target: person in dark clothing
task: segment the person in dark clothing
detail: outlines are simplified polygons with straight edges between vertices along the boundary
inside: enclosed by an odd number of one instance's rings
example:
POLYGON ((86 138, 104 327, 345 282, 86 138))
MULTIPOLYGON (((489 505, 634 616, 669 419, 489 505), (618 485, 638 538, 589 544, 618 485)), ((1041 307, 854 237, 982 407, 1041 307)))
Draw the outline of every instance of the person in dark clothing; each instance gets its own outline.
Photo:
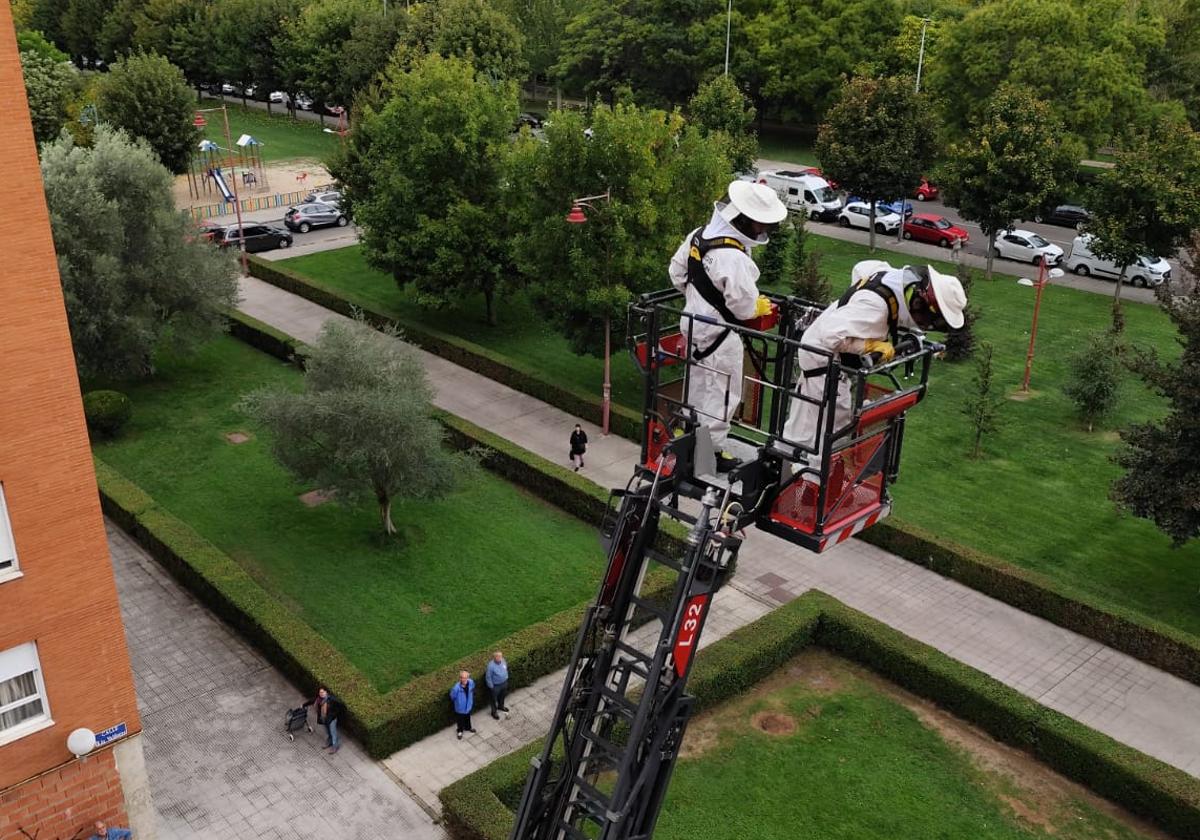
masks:
POLYGON ((338 732, 338 725, 345 708, 344 703, 323 686, 318 689, 317 696, 303 704, 304 709, 315 704, 317 713, 317 722, 325 726, 327 734, 327 742, 325 746, 331 754, 337 753, 340 747, 338 732))
POLYGON ((459 681, 449 690, 456 719, 456 730, 457 738, 461 740, 464 732, 475 733, 470 717, 473 709, 474 699, 475 682, 467 671, 461 671, 459 681))
POLYGON ((582 428, 580 424, 576 424, 574 429, 570 437, 570 460, 575 466, 575 472, 584 467, 584 455, 586 451, 588 440, 587 434, 582 428))

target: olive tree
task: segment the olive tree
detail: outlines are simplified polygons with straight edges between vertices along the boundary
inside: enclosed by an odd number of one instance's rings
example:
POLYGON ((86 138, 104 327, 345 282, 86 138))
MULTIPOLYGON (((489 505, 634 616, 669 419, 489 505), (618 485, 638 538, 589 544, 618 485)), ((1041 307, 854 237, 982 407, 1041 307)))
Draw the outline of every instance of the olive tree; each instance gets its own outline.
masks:
POLYGON ((325 324, 316 342, 307 353, 304 391, 265 389, 246 395, 238 406, 271 431, 271 451, 280 464, 300 481, 312 483, 330 493, 335 503, 354 504, 370 498, 377 506, 383 532, 389 536, 397 534, 391 507, 396 498, 426 499, 442 497, 453 490, 473 465, 472 456, 447 449, 444 428, 433 415, 433 389, 415 352, 392 334, 381 334, 359 321, 347 323, 332 320, 325 324))
POLYGON ((94 131, 90 148, 77 146, 69 134, 43 147, 41 168, 76 361, 81 376, 127 378, 151 374, 155 353, 164 346, 183 351, 222 332, 226 313, 236 302, 236 269, 233 257, 196 238, 191 221, 175 209, 171 176, 143 141, 134 141, 120 131, 101 125, 94 131))

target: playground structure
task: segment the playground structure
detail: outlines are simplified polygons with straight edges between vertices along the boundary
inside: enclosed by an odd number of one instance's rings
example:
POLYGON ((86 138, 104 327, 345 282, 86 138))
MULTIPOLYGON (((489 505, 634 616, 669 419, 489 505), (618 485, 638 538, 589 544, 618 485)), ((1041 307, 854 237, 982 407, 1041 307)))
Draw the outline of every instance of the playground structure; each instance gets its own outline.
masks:
POLYGON ((685 337, 702 317, 683 312, 683 296, 673 289, 643 296, 629 308, 628 348, 644 379, 642 454, 625 489, 613 490, 601 530, 609 561, 595 601, 585 613, 551 728, 540 755, 533 760, 511 834, 512 840, 646 840, 651 839, 694 703, 685 690, 713 595, 734 566, 747 527, 756 526, 813 552, 823 552, 891 513, 890 484, 897 479, 906 412, 924 398, 932 357, 944 348, 915 333, 903 336, 893 360, 880 364, 803 345, 803 333, 824 307, 797 298, 769 293, 770 313, 749 324, 729 326, 742 340, 746 356, 742 404, 725 406, 730 418, 729 445, 741 462, 721 475, 704 417, 689 400, 692 380, 706 362, 696 359, 685 337), (824 393, 817 399, 800 394, 797 352, 800 348, 824 358, 824 393), (816 406, 819 420, 810 440, 789 440, 784 427, 796 399, 816 406), (675 576, 671 596, 665 604, 645 598, 641 585, 651 562, 675 576), (663 519, 677 521, 689 531, 683 556, 670 556, 655 547, 663 519), (647 618, 658 622, 657 631, 639 643, 630 632, 647 618), (849 406, 838 406, 839 389, 849 388, 849 406))

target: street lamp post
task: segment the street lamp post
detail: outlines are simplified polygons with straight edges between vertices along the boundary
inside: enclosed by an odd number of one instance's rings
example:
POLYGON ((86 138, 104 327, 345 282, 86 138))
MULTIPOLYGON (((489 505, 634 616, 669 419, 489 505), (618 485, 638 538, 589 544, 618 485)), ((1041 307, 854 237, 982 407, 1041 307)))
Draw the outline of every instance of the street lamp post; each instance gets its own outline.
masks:
POLYGON ((921 37, 915 87, 915 92, 919 93, 922 72, 926 38, 926 32, 929 21, 930 22, 929 18, 922 18, 922 24, 921 37))
POLYGON ((727 27, 725 51, 724 75, 728 76, 729 70, 730 46, 731 28, 732 0, 728 0, 727 15, 727 27))
POLYGON ((1043 290, 1050 280, 1063 277, 1063 270, 1056 268, 1047 272, 1044 256, 1039 262, 1039 269, 1038 278, 1035 282, 1023 277, 1017 282, 1021 285, 1035 287, 1036 293, 1030 337, 1021 391, 1028 394, 1034 356, 1039 314, 1043 290))
MULTIPOLYGON (((611 317, 606 313, 605 322, 604 375, 602 390, 602 433, 607 436, 610 429, 611 387, 611 317)), ((607 203, 611 203, 611 191, 607 189, 605 193, 577 198, 572 201, 572 208, 566 217, 567 222, 573 224, 584 224, 588 220, 583 208, 593 209, 595 202, 602 200, 607 203)), ((610 258, 606 257, 606 280, 610 265, 610 258)))

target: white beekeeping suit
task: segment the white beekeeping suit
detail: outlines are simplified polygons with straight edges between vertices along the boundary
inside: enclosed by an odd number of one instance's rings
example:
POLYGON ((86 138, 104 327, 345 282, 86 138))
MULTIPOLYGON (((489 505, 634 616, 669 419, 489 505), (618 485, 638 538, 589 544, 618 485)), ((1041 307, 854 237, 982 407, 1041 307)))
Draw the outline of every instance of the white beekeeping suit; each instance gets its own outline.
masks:
POLYGON ((673 255, 668 271, 673 286, 685 295, 685 312, 708 320, 702 321, 683 316, 680 323, 694 361, 686 402, 697 410, 699 422, 708 428, 718 453, 727 439, 730 418, 741 401, 744 347, 739 336, 725 327, 729 323, 739 323, 755 317, 759 294, 757 282, 760 273, 750 254, 750 249, 767 241, 767 235, 786 216, 786 210, 774 191, 764 185, 735 181, 729 185, 729 202, 717 202, 709 224, 689 234, 673 255))
MULTIPOLYGON (((869 260, 856 264, 852 270, 852 286, 840 299, 831 304, 804 332, 801 344, 835 354, 864 355, 875 354, 885 361, 894 355, 893 342, 897 332, 962 327, 966 298, 958 279, 923 266, 895 268, 883 261, 869 260)), ((783 433, 789 441, 817 448, 817 453, 808 457, 808 464, 819 466, 821 439, 825 430, 818 429, 822 414, 821 405, 806 400, 792 399, 783 433)), ((797 354, 800 394, 821 401, 825 390, 828 356, 802 349, 797 354)), ((833 425, 835 429, 842 427, 850 417, 852 395, 849 378, 842 374, 838 384, 833 425)))

